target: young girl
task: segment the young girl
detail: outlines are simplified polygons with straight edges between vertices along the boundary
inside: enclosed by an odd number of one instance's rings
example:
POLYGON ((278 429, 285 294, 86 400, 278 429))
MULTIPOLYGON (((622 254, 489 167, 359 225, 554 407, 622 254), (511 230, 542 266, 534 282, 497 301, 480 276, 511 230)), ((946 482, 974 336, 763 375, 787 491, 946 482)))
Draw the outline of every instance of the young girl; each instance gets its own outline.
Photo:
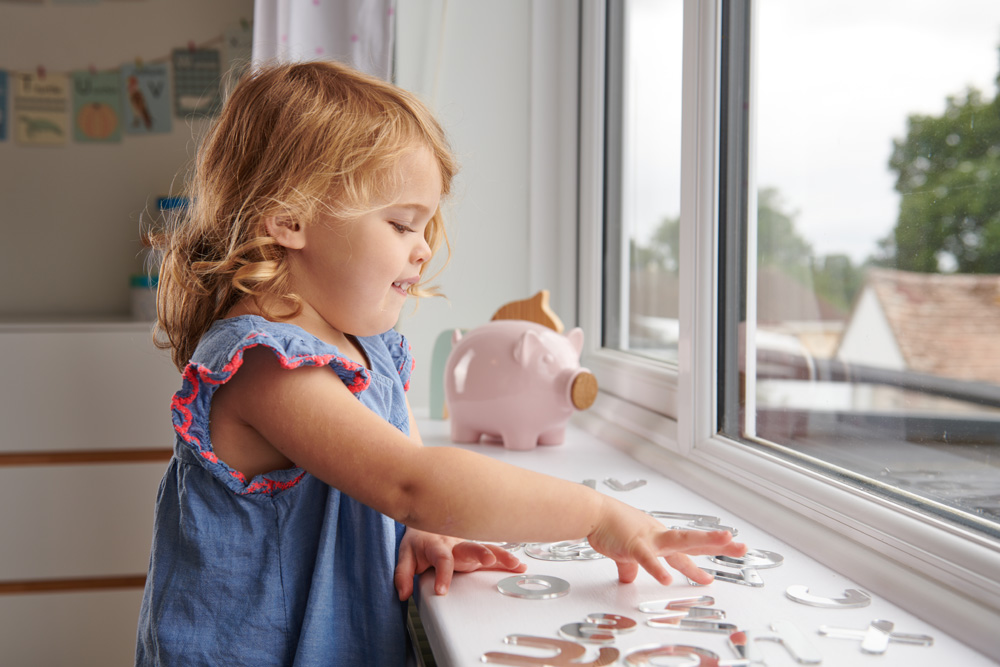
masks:
POLYGON ((437 593, 444 594, 453 572, 488 567, 523 572, 524 566, 502 549, 460 541, 547 542, 587 537, 592 547, 616 561, 621 582, 633 581, 641 567, 665 584, 672 580, 660 558, 697 582, 712 580, 687 554, 744 554, 728 532, 667 531, 658 520, 580 484, 536 474, 457 448, 421 446, 405 394, 413 362, 406 340, 392 328, 408 295, 425 296, 424 269, 445 237, 439 204, 457 170, 440 126, 414 97, 391 85, 330 62, 258 68, 236 87, 200 152, 187 218, 164 234, 158 305, 159 322, 184 381, 171 403, 176 449, 158 492, 151 560, 139 621, 136 664, 401 666, 407 662, 404 611, 416 574, 434 566, 437 593))

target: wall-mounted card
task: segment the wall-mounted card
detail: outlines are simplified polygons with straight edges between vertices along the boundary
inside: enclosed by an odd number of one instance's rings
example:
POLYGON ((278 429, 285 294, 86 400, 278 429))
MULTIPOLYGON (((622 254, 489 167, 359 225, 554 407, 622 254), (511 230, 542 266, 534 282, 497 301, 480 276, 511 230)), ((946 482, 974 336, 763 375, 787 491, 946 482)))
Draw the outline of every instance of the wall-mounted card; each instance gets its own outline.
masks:
POLYGON ((14 135, 20 143, 27 145, 63 145, 67 143, 69 134, 68 115, 70 83, 69 76, 63 73, 44 73, 18 72, 13 75, 14 85, 14 135))
POLYGON ((120 142, 122 135, 121 92, 121 74, 117 71, 92 72, 86 71, 77 71, 72 74, 73 82, 73 132, 74 140, 80 142, 120 142))
POLYGON ((178 117, 197 116, 210 116, 215 114, 221 104, 221 63, 220 52, 216 49, 175 49, 172 54, 174 77, 175 112, 178 117))
POLYGON ((120 69, 121 86, 124 96, 123 113, 125 134, 134 134, 169 133, 172 126, 170 82, 166 63, 138 66, 134 64, 123 65, 120 69))

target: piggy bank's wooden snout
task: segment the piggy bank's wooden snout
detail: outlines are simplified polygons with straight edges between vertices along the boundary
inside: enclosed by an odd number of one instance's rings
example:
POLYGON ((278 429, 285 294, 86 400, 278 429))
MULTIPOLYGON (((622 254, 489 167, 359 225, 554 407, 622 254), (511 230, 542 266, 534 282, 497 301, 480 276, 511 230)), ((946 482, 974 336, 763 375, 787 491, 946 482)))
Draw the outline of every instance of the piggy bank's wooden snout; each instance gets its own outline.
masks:
POLYGON ((572 405, 578 410, 586 410, 595 402, 598 391, 598 385, 596 377, 590 372, 585 370, 577 374, 572 382, 570 390, 570 397, 572 405))

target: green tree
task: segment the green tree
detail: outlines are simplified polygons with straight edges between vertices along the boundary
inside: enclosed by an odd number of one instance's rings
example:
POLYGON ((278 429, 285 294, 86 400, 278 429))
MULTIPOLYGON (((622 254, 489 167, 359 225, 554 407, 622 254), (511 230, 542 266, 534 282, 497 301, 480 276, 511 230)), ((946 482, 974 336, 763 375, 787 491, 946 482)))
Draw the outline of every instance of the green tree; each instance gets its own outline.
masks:
MULTIPOLYGON (((795 228, 795 212, 787 211, 777 188, 762 188, 758 193, 758 264, 780 267, 788 273, 802 277, 806 275, 810 267, 813 254, 811 245, 801 237, 795 228)), ((645 245, 632 243, 633 267, 642 268, 652 265, 667 271, 677 271, 679 244, 679 218, 671 217, 663 220, 645 245)))
POLYGON ((800 236, 795 227, 795 219, 797 212, 787 210, 779 191, 773 187, 764 187, 758 190, 757 215, 757 231, 758 265, 779 268, 788 274, 803 280, 807 278, 813 256, 812 246, 800 236))
MULTIPOLYGON (((811 244, 800 235, 795 226, 796 211, 789 211, 778 189, 765 186, 758 191, 757 226, 758 267, 776 269, 811 289, 832 304, 845 310, 849 308, 863 281, 863 267, 855 266, 847 255, 815 256, 811 244)), ((673 217, 663 220, 646 244, 631 243, 632 268, 642 270, 655 268, 676 273, 679 263, 679 218, 673 217)))
POLYGON ((670 217, 662 220, 660 224, 652 234, 647 244, 639 244, 632 238, 630 248, 633 268, 640 269, 655 268, 676 273, 679 267, 678 259, 680 222, 679 217, 670 217))
POLYGON ((877 263, 912 271, 933 272, 950 269, 963 273, 1000 273, 1000 98, 986 99, 978 90, 969 88, 963 97, 947 97, 945 112, 939 116, 913 114, 909 117, 907 135, 903 140, 894 140, 889 166, 897 175, 895 188, 902 195, 898 217, 893 233, 881 242, 877 263))
POLYGON ((812 272, 815 293, 822 296, 829 303, 845 312, 850 311, 855 297, 863 285, 865 274, 865 266, 856 266, 848 255, 840 254, 832 254, 817 258, 813 261, 812 272))
POLYGON ((765 187, 758 190, 757 225, 758 269, 770 268, 778 270, 810 289, 826 302, 846 312, 850 307, 863 282, 864 269, 855 265, 847 255, 839 254, 816 256, 810 243, 801 237, 795 227, 797 212, 788 210, 778 190, 772 187, 765 187))

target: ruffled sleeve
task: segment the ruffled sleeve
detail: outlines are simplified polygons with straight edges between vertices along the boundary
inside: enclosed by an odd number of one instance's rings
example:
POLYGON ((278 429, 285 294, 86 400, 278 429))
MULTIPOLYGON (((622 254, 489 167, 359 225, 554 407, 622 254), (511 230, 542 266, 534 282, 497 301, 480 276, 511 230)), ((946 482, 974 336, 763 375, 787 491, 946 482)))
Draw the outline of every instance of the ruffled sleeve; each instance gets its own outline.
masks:
POLYGON ((271 324, 264 330, 253 328, 247 332, 228 320, 211 331, 183 372, 182 387, 173 397, 171 405, 174 430, 181 441, 202 459, 203 464, 239 493, 272 492, 293 486, 303 473, 297 468, 269 473, 267 478, 247 480, 216 457, 210 442, 210 417, 212 397, 217 389, 231 379, 241 368, 246 350, 260 346, 271 349, 284 369, 294 369, 305 366, 329 366, 353 393, 358 394, 369 387, 370 374, 363 366, 340 354, 331 346, 326 346, 298 335, 299 330, 288 325, 271 324), (276 480, 276 475, 291 478, 286 480, 276 480))
POLYGON ((388 350, 393 362, 403 384, 404 391, 408 391, 409 387, 410 379, 415 364, 415 360, 412 354, 412 350, 407 338, 394 329, 392 329, 381 336, 388 350))

